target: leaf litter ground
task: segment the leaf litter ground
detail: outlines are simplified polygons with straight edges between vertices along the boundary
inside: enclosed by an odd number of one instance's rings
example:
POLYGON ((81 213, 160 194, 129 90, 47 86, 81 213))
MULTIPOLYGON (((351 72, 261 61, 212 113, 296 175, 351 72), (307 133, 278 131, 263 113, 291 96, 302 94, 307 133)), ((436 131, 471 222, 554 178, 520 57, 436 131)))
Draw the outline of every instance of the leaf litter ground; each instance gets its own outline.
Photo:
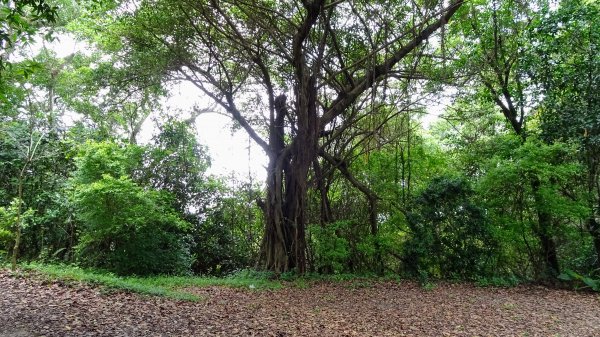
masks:
POLYGON ((481 288, 468 284, 439 284, 433 289, 427 290, 411 282, 372 281, 366 282, 316 282, 301 288, 290 285, 277 290, 258 290, 218 287, 185 289, 200 296, 202 300, 194 302, 113 291, 87 285, 48 281, 38 277, 16 277, 5 271, 0 271, 0 337, 51 336, 319 336, 555 336, 600 337, 600 298, 598 294, 524 286, 509 289, 495 288, 481 288))

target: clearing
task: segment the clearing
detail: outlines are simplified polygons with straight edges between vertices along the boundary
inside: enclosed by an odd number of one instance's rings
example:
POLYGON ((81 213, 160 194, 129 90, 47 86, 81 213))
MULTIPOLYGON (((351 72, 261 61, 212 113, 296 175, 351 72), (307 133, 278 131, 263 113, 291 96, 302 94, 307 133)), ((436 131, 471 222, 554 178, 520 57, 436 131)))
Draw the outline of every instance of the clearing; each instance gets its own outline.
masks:
POLYGON ((214 286, 184 289, 201 297, 197 302, 115 291, 74 282, 50 281, 46 278, 33 276, 15 276, 6 270, 0 270, 0 337, 17 336, 214 336, 557 336, 600 337, 600 299, 599 294, 523 286, 508 289, 500 288, 481 288, 468 284, 441 283, 431 289, 424 289, 413 282, 371 281, 320 282, 286 285, 280 289, 260 290, 214 286))

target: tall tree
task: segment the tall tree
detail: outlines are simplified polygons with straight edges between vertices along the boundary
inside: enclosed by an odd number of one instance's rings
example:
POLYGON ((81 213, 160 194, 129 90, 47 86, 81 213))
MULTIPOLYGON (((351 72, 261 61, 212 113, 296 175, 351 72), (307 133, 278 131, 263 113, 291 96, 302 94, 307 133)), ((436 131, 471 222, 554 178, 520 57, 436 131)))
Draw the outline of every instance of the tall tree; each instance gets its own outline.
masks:
POLYGON ((549 142, 570 140, 579 145, 580 160, 585 168, 586 179, 584 184, 587 191, 589 207, 591 211, 587 221, 588 230, 593 239, 596 252, 596 267, 600 267, 600 118, 600 98, 597 94, 600 90, 600 9, 599 3, 577 0, 566 0, 560 2, 556 10, 546 9, 544 18, 534 27, 532 34, 532 51, 529 64, 531 73, 537 85, 539 96, 544 98, 541 105, 541 126, 544 139, 549 142))
POLYGON ((305 242, 307 179, 311 168, 319 156, 328 157, 322 146, 321 139, 325 133, 335 138, 343 135, 349 125, 357 120, 351 113, 351 107, 375 85, 390 77, 401 78, 406 72, 404 59, 431 38, 440 27, 444 26, 462 5, 463 0, 455 0, 445 6, 443 2, 419 2, 353 1, 349 2, 321 0, 307 1, 188 1, 154 0, 127 3, 113 13, 120 17, 113 30, 124 37, 128 58, 126 62, 142 71, 135 76, 146 76, 151 79, 183 80, 192 83, 230 115, 268 155, 267 195, 264 204, 266 220, 261 257, 261 267, 280 272, 295 269, 301 273, 306 270, 305 242))
MULTIPOLYGON (((462 30, 464 41, 460 42, 464 47, 461 65, 473 69, 478 83, 484 87, 483 93, 487 98, 495 103, 502 113, 510 129, 525 142, 528 136, 527 122, 535 105, 530 94, 532 89, 531 82, 525 71, 526 48, 528 44, 527 35, 535 18, 539 17, 539 6, 543 6, 543 1, 532 3, 523 3, 511 0, 493 0, 491 4, 473 8, 470 19, 463 23, 462 30), (471 55, 466 54, 469 50, 471 55)), ((540 178, 534 174, 529 177, 537 213, 537 224, 533 229, 539 239, 548 275, 558 275, 560 269, 556 243, 552 235, 553 219, 551 211, 546 208, 540 178)))

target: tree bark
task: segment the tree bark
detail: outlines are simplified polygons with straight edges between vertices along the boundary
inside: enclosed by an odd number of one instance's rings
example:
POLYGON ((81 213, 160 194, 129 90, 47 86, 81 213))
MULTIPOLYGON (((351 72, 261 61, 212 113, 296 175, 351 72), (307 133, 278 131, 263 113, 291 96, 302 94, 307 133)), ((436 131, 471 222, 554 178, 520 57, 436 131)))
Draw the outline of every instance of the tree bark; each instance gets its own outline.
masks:
POLYGON ((588 231, 592 237, 593 242, 596 254, 596 257, 595 266, 600 269, 600 225, 596 219, 595 216, 593 216, 587 220, 587 227, 588 231))
POLYGON ((314 159, 313 168, 315 175, 316 188, 319 192, 320 200, 320 224, 322 228, 327 224, 333 222, 333 217, 331 207, 331 205, 328 194, 329 188, 329 180, 325 178, 323 174, 323 170, 321 167, 318 159, 314 159))
POLYGON ((297 134, 291 144, 285 146, 285 129, 283 123, 287 114, 286 97, 282 95, 276 98, 275 103, 276 116, 269 140, 272 150, 269 160, 267 184, 266 225, 261 250, 261 258, 263 262, 263 267, 277 273, 293 270, 303 274, 306 270, 306 238, 305 233, 306 221, 307 178, 310 167, 316 158, 319 133, 317 113, 316 88, 314 80, 311 76, 298 84, 298 99, 296 110, 298 119, 297 134))
POLYGON ((534 230, 540 241, 545 268, 545 276, 555 277, 559 275, 560 271, 556 244, 552 236, 552 214, 546 210, 544 206, 544 199, 540 191, 541 183, 538 177, 533 177, 531 181, 532 191, 534 195, 536 211, 538 218, 538 223, 534 230))

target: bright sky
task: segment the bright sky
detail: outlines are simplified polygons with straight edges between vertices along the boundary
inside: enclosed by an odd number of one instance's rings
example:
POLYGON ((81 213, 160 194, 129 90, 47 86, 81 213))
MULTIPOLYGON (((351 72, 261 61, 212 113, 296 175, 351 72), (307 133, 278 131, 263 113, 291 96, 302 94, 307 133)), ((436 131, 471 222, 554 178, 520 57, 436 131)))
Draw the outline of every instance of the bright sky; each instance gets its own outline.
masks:
MULTIPOLYGON (((246 178, 251 174, 253 179, 263 182, 266 176, 267 155, 254 142, 249 140, 247 133, 243 130, 232 131, 233 124, 231 119, 223 114, 211 113, 203 113, 195 120, 198 133, 198 141, 207 147, 212 160, 212 164, 209 173, 221 175, 228 175, 232 173, 241 178, 246 178)), ((200 108, 211 107, 211 101, 198 89, 188 82, 176 86, 171 92, 171 96, 164 103, 166 107, 175 107, 184 111, 190 111, 196 103, 200 108)), ((151 127, 150 118, 144 126, 148 133, 151 127)))

